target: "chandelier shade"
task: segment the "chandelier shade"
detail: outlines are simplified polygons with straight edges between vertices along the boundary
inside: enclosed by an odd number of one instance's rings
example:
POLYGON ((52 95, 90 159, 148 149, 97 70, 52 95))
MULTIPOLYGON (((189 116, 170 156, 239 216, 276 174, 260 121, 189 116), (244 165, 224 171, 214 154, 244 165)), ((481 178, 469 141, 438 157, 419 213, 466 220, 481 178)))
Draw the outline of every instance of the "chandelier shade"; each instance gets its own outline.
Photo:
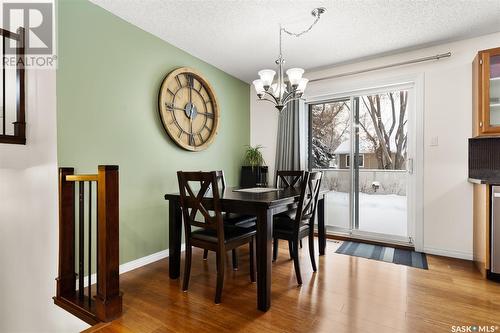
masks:
POLYGON ((253 83, 255 89, 258 95, 259 95, 263 94, 265 90, 264 87, 263 81, 260 79, 256 79, 258 80, 254 80, 253 83))
POLYGON ((275 83, 271 85, 271 90, 272 94, 275 98, 279 98, 281 97, 287 92, 286 85, 285 83, 282 83, 279 87, 277 83, 275 83))
POLYGON ((258 74, 262 83, 264 87, 268 87, 272 84, 274 77, 276 73, 274 70, 266 69, 259 71, 258 74))
POLYGON ((304 70, 300 68, 291 68, 286 71, 287 76, 290 83, 292 87, 297 86, 298 86, 300 81, 301 81, 304 70))
POLYGON ((302 93, 304 92, 306 87, 309 80, 310 79, 305 78, 301 78, 299 82, 297 87, 297 91, 301 92, 302 93))

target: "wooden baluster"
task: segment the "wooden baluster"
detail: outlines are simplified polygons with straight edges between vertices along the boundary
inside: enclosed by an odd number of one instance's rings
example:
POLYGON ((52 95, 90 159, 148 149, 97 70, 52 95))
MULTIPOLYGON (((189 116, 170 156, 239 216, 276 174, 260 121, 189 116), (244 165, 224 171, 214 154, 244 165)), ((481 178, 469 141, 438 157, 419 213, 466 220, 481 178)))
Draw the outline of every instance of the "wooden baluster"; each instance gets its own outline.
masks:
MULTIPOLYGON (((6 97, 5 94, 6 78, 6 74, 5 63, 3 63, 2 66, 2 118, 2 135, 6 135, 6 110, 5 101, 6 97)), ((2 59, 5 59, 5 36, 2 36, 2 59)))
POLYGON ((75 183, 71 181, 66 181, 66 176, 74 174, 74 168, 60 168, 59 171, 59 256, 56 298, 72 298, 75 292, 76 275, 75 274, 75 183))
POLYGON ((89 190, 88 195, 89 200, 88 201, 88 303, 90 308, 91 302, 92 293, 91 284, 91 277, 92 263, 91 265, 92 259, 91 261, 92 255, 92 182, 90 181, 89 180, 88 185, 89 190))
POLYGON ((122 296, 119 289, 119 187, 118 166, 98 166, 98 187, 97 191, 98 197, 97 249, 97 264, 98 268, 97 283, 97 293, 95 297, 96 309, 96 316, 103 321, 109 321, 119 316, 122 311, 122 296))
POLYGON ((16 89, 17 91, 17 99, 16 104, 17 116, 16 121, 14 124, 14 136, 22 137, 24 141, 23 144, 25 144, 26 137, 25 108, 25 68, 24 64, 25 60, 25 29, 21 27, 17 31, 19 37, 18 46, 16 49, 17 63, 16 67, 17 85, 16 89))
POLYGON ((80 181, 78 182, 79 190, 79 233, 79 239, 78 246, 79 250, 78 252, 79 256, 78 267, 79 297, 82 301, 84 294, 84 182, 80 181))

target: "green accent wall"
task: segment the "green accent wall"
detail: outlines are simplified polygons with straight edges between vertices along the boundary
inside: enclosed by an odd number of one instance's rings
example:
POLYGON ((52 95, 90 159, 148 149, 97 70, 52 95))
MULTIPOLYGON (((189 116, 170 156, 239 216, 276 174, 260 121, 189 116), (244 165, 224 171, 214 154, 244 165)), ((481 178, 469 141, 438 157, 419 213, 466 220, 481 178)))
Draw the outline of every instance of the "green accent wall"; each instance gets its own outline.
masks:
POLYGON ((85 0, 59 0, 57 4, 58 18, 57 122, 58 138, 58 166, 75 167, 77 173, 96 173, 98 164, 117 164, 120 169, 120 262, 124 263, 168 248, 168 205, 164 198, 164 193, 178 191, 176 170, 209 170, 224 169, 229 185, 237 185, 244 147, 250 140, 249 85, 150 34, 85 0), (203 73, 214 87, 220 106, 221 114, 219 132, 214 142, 207 150, 200 152, 188 152, 176 146, 167 135, 161 124, 157 108, 158 93, 162 81, 168 72, 182 66, 192 67, 203 73))

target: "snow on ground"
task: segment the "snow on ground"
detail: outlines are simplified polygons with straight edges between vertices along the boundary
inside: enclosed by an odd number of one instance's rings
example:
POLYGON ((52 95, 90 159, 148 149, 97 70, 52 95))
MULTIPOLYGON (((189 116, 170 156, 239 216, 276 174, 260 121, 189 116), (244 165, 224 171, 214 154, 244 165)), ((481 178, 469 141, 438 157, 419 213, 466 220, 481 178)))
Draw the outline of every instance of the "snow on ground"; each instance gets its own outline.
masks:
MULTIPOLYGON (((394 194, 373 194, 359 193, 359 208, 360 212, 359 223, 359 230, 387 234, 402 236, 407 236, 407 197, 394 194)), ((326 225, 349 228, 349 193, 332 191, 327 193, 325 200, 325 221, 326 225)))

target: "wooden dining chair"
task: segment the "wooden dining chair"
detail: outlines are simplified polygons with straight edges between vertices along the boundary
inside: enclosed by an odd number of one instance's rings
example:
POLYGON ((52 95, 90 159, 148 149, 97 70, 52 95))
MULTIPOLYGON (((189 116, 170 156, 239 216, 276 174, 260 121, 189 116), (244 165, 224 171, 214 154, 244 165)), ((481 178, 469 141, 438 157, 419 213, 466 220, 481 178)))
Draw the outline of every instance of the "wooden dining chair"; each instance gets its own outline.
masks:
POLYGON ((317 269, 314 254, 314 223, 322 176, 322 172, 306 172, 301 185, 301 192, 295 216, 275 216, 274 220, 273 239, 281 239, 289 241, 291 253, 293 260, 298 284, 302 285, 302 279, 300 269, 298 248, 299 241, 308 235, 309 239, 309 251, 311 263, 315 273, 317 269))
MULTIPOLYGON (((305 171, 301 170, 291 171, 293 170, 278 170, 276 174, 276 185, 278 188, 285 189, 291 187, 300 187, 302 183, 305 173, 305 171)), ((288 217, 293 218, 296 213, 296 206, 294 206, 287 211, 277 214, 277 216, 288 217)), ((278 254, 279 240, 275 238, 273 241, 273 261, 275 261, 278 254)), ((289 249, 290 259, 292 259, 292 254, 291 245, 289 241, 289 249)), ((299 244, 302 249, 302 240, 300 240, 299 244)))
MULTIPOLYGON (((235 226, 245 228, 255 228, 256 224, 256 218, 255 216, 230 213, 223 212, 222 216, 225 224, 231 226, 235 226)), ((217 180, 217 184, 222 195, 226 189, 226 182, 224 172, 223 170, 215 171, 217 180)), ((239 264, 238 256, 238 252, 237 248, 232 249, 232 260, 233 270, 238 270, 239 264)), ((203 255, 203 260, 208 260, 208 251, 209 250, 205 249, 203 255)))
POLYGON ((285 189, 289 187, 300 187, 305 174, 305 171, 300 170, 298 171, 282 170, 278 170, 277 172, 276 183, 277 187, 285 189))
POLYGON ((188 290, 190 276, 192 253, 192 246, 216 252, 217 278, 215 303, 220 304, 224 278, 226 252, 249 243, 250 263, 250 280, 255 283, 255 228, 241 228, 237 226, 225 226, 222 216, 219 191, 216 172, 177 172, 180 194, 180 205, 183 213, 185 233, 185 267, 182 288, 184 292, 188 290), (196 191, 192 188, 192 183, 198 183, 200 188, 196 191), (191 229, 197 227, 196 231, 191 229), (206 195, 211 192, 211 196, 206 195))

